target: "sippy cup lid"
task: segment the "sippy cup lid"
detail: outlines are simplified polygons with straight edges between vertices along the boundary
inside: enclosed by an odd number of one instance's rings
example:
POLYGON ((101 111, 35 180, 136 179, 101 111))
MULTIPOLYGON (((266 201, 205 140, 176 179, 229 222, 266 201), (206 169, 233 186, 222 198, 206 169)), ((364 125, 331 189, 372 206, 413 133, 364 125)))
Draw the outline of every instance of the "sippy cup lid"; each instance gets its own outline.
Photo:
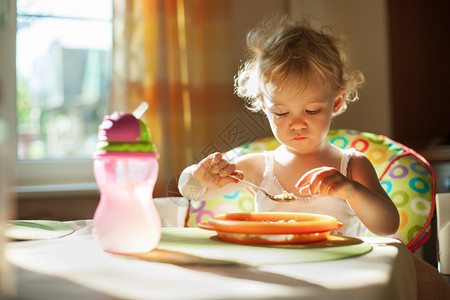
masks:
POLYGON ((156 152, 156 148, 152 141, 151 135, 146 125, 141 120, 136 118, 133 114, 118 112, 114 112, 113 114, 105 116, 99 127, 98 136, 97 151, 108 152, 124 152, 143 153, 156 152))

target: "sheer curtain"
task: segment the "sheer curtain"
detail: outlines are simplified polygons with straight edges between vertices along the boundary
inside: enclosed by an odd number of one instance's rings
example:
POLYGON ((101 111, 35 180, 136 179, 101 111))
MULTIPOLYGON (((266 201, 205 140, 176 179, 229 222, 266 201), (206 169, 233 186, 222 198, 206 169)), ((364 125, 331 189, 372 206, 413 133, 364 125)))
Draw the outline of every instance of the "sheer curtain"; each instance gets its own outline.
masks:
POLYGON ((172 195, 176 190, 176 177, 186 166, 199 160, 206 153, 211 137, 220 132, 220 119, 226 118, 223 113, 223 107, 233 95, 232 77, 237 66, 231 67, 230 60, 231 47, 230 38, 232 29, 230 19, 230 1, 226 0, 209 1, 205 0, 114 0, 113 39, 113 65, 111 111, 119 111, 132 112, 143 100, 149 104, 149 108, 143 117, 144 122, 148 125, 160 155, 160 172, 154 195, 158 197, 172 195))

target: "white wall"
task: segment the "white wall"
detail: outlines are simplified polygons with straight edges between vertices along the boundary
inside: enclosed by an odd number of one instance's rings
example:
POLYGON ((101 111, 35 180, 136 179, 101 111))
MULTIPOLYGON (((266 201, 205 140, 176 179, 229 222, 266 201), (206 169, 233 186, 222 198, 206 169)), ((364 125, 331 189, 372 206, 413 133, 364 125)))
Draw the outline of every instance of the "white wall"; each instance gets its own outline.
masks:
POLYGON ((386 0, 289 0, 289 8, 291 15, 307 14, 318 18, 321 24, 328 25, 334 28, 336 34, 345 36, 350 50, 350 60, 352 67, 363 72, 366 78, 366 84, 360 93, 360 100, 352 104, 345 113, 333 120, 332 128, 348 128, 362 130, 391 136, 390 79, 389 75, 388 30, 387 7, 386 0))

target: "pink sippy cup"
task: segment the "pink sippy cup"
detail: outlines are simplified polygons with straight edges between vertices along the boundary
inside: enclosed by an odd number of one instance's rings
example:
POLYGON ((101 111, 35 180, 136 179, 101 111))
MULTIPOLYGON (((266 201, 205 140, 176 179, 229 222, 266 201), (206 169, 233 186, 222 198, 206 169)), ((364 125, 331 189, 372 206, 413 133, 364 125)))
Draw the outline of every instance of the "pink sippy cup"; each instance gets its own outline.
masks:
POLYGON ((94 233, 104 251, 116 253, 138 253, 147 252, 155 248, 161 239, 161 221, 154 203, 152 195, 159 168, 157 158, 157 154, 148 129, 142 121, 131 114, 116 112, 109 116, 105 116, 99 128, 97 149, 94 155, 94 174, 101 193, 100 201, 94 215, 94 233))

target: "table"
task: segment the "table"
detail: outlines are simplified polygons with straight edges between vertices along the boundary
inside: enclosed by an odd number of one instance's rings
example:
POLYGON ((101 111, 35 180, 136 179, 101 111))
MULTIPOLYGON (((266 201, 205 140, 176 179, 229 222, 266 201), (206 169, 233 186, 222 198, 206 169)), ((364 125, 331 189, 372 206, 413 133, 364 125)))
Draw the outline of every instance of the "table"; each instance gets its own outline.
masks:
MULTIPOLYGON (((144 260, 109 254, 101 250, 92 232, 92 220, 87 220, 69 222, 75 228, 75 232, 65 237, 47 240, 11 242, 6 245, 6 259, 16 267, 16 286, 18 298, 46 299, 416 299, 416 279, 414 263, 408 249, 401 243, 396 240, 388 238, 361 238, 372 246, 372 250, 365 254, 337 260, 303 263, 256 265, 230 264, 198 264, 182 265, 144 260)), ((201 231, 201 229, 179 228, 183 232, 201 231)), ((170 231, 170 228, 163 228, 163 235, 170 231)))

